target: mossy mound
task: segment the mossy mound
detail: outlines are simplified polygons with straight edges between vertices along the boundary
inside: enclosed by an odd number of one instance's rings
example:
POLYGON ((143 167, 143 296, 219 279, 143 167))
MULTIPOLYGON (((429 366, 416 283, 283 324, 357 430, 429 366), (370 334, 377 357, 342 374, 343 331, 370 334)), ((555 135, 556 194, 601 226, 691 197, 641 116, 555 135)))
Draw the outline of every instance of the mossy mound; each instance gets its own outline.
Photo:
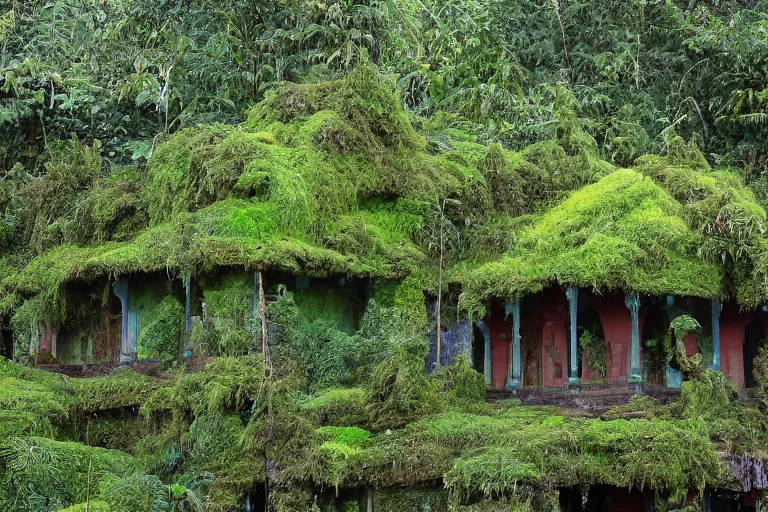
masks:
POLYGON ((97 496, 100 482, 105 478, 126 476, 135 470, 134 459, 123 452, 87 447, 78 443, 62 442, 36 437, 23 438, 17 437, 4 442, 0 454, 4 470, 1 479, 3 489, 12 491, 6 496, 0 495, 0 502, 5 510, 41 510, 38 501, 41 497, 49 503, 48 510, 62 508, 75 504, 84 502, 91 496, 97 496))
POLYGON ((160 379, 145 376, 136 372, 128 367, 118 368, 111 376, 79 379, 72 379, 71 384, 76 396, 74 403, 78 410, 85 413, 125 408, 139 408, 155 390, 171 384, 160 379))
POLYGON ((426 417, 401 430, 381 432, 372 436, 358 429, 321 430, 322 436, 308 456, 313 462, 284 460, 278 454, 278 463, 293 475, 299 468, 310 469, 313 481, 341 487, 373 486, 379 488, 428 486, 443 483, 455 505, 510 498, 525 502, 554 493, 561 487, 607 485, 625 488, 653 489, 664 500, 681 500, 689 490, 727 484, 729 478, 703 421, 671 419, 605 421, 573 417, 558 409, 512 406, 483 416, 454 411, 426 417))
POLYGON ((52 436, 58 431, 56 425, 69 416, 71 406, 74 402, 73 390, 62 376, 21 366, 0 358, 0 433, 0 440, 15 436, 45 435, 52 436))
POLYGON ((713 170, 693 143, 686 143, 678 136, 670 140, 667 156, 646 155, 637 159, 636 166, 638 171, 652 178, 684 206, 686 218, 692 227, 704 237, 697 250, 699 256, 704 260, 723 264, 727 271, 727 293, 735 297, 743 307, 755 308, 768 298, 768 289, 766 285, 766 257, 768 246, 766 239, 766 212, 757 201, 752 191, 743 184, 737 172, 730 169, 713 170))
POLYGON ((703 261, 697 257, 697 249, 703 242, 702 236, 694 231, 684 217, 682 206, 650 179, 632 170, 620 170, 574 193, 567 199, 538 218, 532 226, 521 233, 516 247, 510 255, 472 271, 465 277, 463 300, 466 308, 477 308, 492 297, 510 298, 520 294, 535 292, 554 284, 592 288, 596 290, 630 290, 655 295, 675 295, 709 297, 722 295, 722 271, 716 264, 703 261))

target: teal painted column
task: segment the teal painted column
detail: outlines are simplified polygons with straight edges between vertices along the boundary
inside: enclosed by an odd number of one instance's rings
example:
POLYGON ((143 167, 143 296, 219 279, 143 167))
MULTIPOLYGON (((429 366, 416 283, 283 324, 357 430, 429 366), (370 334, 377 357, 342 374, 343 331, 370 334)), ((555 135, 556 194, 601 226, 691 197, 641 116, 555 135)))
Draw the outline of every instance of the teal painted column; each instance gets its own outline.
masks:
POLYGON ((572 287, 567 289, 566 295, 569 302, 570 335, 569 354, 569 369, 570 367, 568 382, 569 385, 580 385, 580 380, 578 373, 578 325, 577 321, 578 309, 578 288, 572 287))
POLYGON ((521 387, 522 377, 521 350, 520 341, 520 298, 516 297, 513 301, 507 304, 505 308, 507 315, 512 314, 512 356, 510 361, 509 378, 506 384, 506 389, 515 389, 521 387))
POLYGON ((642 382, 642 377, 640 365, 640 344, 639 317, 640 299, 638 293, 634 292, 628 292, 625 296, 625 304, 630 311, 631 319, 631 350, 629 383, 636 383, 642 382))
POLYGON ((488 387, 492 384, 492 371, 491 342, 490 331, 487 325, 484 321, 481 320, 476 322, 476 326, 479 328, 483 335, 484 341, 484 366, 483 366, 485 382, 488 387))
POLYGON ((713 356, 712 369, 716 371, 721 371, 720 342, 720 317, 722 309, 721 303, 719 298, 713 298, 711 301, 711 306, 712 316, 711 321, 712 327, 713 349, 713 356))
POLYGON ((135 336, 137 329, 130 330, 131 320, 135 320, 135 315, 131 316, 129 305, 129 284, 127 279, 122 279, 113 283, 113 292, 121 300, 121 333, 120 354, 119 359, 121 363, 129 363, 134 361, 136 353, 136 341, 135 336))

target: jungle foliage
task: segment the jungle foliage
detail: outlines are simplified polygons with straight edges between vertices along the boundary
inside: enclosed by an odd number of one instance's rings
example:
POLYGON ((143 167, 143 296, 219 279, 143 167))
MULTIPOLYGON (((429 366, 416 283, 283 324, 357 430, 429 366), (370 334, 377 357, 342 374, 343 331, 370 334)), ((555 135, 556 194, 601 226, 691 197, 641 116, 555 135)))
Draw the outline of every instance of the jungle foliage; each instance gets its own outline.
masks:
MULTIPOLYGON (((372 489, 377 510, 552 510, 559 488, 577 486, 584 494, 597 485, 649 489, 659 510, 673 509, 709 488, 743 485, 723 464, 723 453, 765 457, 766 348, 754 363, 760 403, 741 404, 724 376, 665 348, 659 358, 687 368, 680 400, 663 406, 644 396, 597 419, 511 403, 485 404, 485 382, 465 358, 426 374, 427 332, 485 312, 490 301, 562 286, 732 300, 749 310, 768 302, 768 173, 767 2, 760 0, 541 1, 537 0, 102 0, 14 0, 0 3, 0 337, 10 336, 18 363, 53 355, 36 353, 40 326, 63 326, 82 348, 106 337, 114 279, 141 276, 199 285, 203 307, 188 337, 200 368, 182 369, 184 307, 174 286, 147 300, 137 340, 140 356, 156 359, 169 373, 154 379, 123 368, 106 377, 66 378, 0 359, 0 509, 31 511, 235 511, 266 498, 276 511, 358 510, 357 494, 372 489), (259 312, 252 276, 268 272, 314 279, 355 280, 367 283, 364 302, 340 292, 265 291, 271 299, 259 312)), ((600 333, 586 329, 580 341, 596 371, 605 372, 600 333)), ((677 341, 693 329, 682 316, 667 334, 677 341)))

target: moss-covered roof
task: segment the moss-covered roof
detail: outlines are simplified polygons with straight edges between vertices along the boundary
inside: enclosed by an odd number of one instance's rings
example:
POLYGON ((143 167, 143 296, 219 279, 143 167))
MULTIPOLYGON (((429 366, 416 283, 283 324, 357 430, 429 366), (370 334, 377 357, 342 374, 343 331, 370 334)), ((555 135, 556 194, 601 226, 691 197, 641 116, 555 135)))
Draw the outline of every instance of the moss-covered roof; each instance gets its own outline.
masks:
POLYGON ((697 257, 697 250, 703 243, 703 236, 692 230, 684 215, 684 209, 673 197, 650 178, 631 170, 620 170, 610 174, 596 183, 582 188, 538 218, 534 224, 521 233, 516 248, 501 260, 486 264, 468 273, 464 279, 463 303, 468 307, 477 307, 491 297, 511 298, 516 295, 535 292, 553 284, 592 288, 599 290, 622 289, 657 295, 668 294, 710 297, 722 295, 722 269, 716 264, 706 262, 697 257))
MULTIPOLYGON (((0 261, 0 313, 13 315, 26 299, 37 296, 43 311, 62 311, 60 292, 64 283, 163 270, 191 275, 224 266, 276 270, 317 277, 340 274, 391 279, 416 274, 436 282, 439 235, 443 230, 450 268, 445 273, 449 282, 463 286, 463 304, 470 309, 480 309, 487 299, 534 292, 552 284, 705 297, 735 296, 742 305, 755 306, 768 298, 768 242, 764 237, 766 214, 734 171, 710 169, 695 147, 673 137, 666 156, 641 156, 634 170, 618 170, 601 158, 595 141, 573 123, 564 121, 555 138, 511 153, 498 144, 482 145, 460 130, 422 126, 424 135, 417 132, 393 91, 372 68, 363 66, 341 81, 312 84, 283 84, 252 109, 242 126, 210 125, 181 130, 156 147, 145 172, 121 169, 83 186, 76 201, 84 211, 50 220, 45 211, 30 220, 32 245, 0 261)), ((44 190, 56 190, 57 173, 43 176, 44 190)), ((99 148, 86 151, 92 168, 99 148)))

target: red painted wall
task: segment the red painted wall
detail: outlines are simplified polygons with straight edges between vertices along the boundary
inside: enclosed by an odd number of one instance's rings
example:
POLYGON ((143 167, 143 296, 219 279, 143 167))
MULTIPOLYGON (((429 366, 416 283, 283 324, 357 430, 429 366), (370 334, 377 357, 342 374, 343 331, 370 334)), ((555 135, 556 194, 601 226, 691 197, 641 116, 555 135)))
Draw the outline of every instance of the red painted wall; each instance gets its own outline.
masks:
MULTIPOLYGON (((582 304, 582 309, 593 309, 597 311, 602 326, 606 341, 607 367, 606 378, 614 380, 628 380, 631 370, 631 314, 625 303, 625 296, 621 293, 614 293, 603 296, 587 292, 585 299, 582 304)), ((585 358, 582 358, 582 379, 586 381, 598 378, 599 374, 589 368, 585 358)), ((641 299, 641 304, 639 312, 639 333, 642 333, 643 328, 648 312, 641 299)), ((642 366, 642 348, 641 346, 640 361, 642 366)))
POLYGON ((505 312, 504 305, 500 302, 494 301, 491 307, 490 316, 486 321, 490 331, 491 337, 492 381, 492 387, 497 389, 504 388, 508 377, 511 346, 512 340, 512 321, 511 316, 505 320, 505 312))
POLYGON ((541 303, 542 311, 542 381, 544 386, 561 386, 566 384, 568 376, 568 303, 565 292, 559 288, 554 288, 543 291, 541 303))
POLYGON ((726 303, 723 308, 720 320, 721 356, 721 369, 725 376, 739 388, 744 388, 744 374, 743 345, 745 341, 745 330, 747 326, 755 318, 753 313, 745 314, 739 313, 737 305, 731 303, 726 303))
POLYGON ((630 372, 631 330, 631 315, 622 298, 613 295, 603 300, 601 306, 598 311, 605 336, 607 347, 607 379, 627 380, 630 372))
POLYGON ((521 328, 520 332, 522 360, 522 380, 523 386, 537 386, 542 385, 541 350, 541 339, 543 326, 542 317, 541 295, 523 297, 521 305, 521 328))

